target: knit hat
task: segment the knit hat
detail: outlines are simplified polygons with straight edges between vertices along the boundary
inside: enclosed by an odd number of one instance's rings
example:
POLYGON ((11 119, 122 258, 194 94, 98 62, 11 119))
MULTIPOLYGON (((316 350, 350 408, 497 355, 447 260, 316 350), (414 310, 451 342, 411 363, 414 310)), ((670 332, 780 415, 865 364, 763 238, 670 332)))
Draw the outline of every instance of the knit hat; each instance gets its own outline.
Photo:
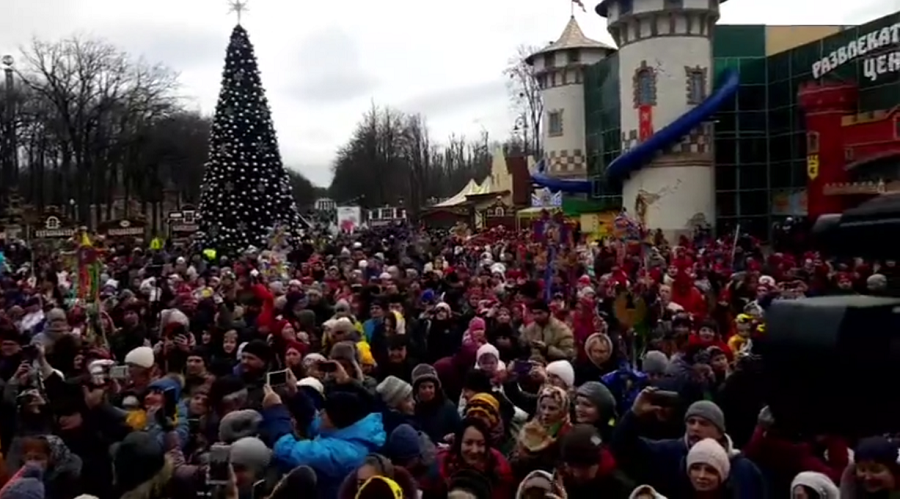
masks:
POLYGON ((405 400, 412 396, 412 386, 401 379, 391 375, 386 378, 376 386, 376 390, 382 400, 388 407, 392 408, 396 407, 405 400))
POLYGON ((125 357, 124 362, 127 365, 134 365, 145 369, 149 369, 154 365, 155 359, 154 353, 152 348, 143 346, 131 350, 125 357))
POLYGON ((114 448, 113 459, 114 478, 117 488, 122 491, 129 491, 154 477, 165 466, 165 452, 160 442, 153 436, 146 432, 131 432, 114 448))
POLYGON ((259 433, 259 427, 262 422, 262 417, 260 413, 251 409, 245 409, 228 413, 220 420, 218 431, 219 441, 227 444, 231 444, 241 439, 248 437, 256 437, 259 433))
POLYGON ((391 432, 385 445, 385 453, 389 459, 398 463, 404 463, 421 456, 421 440, 420 433, 411 426, 407 424, 400 424, 391 432))
POLYGON ((324 355, 317 353, 309 353, 302 359, 301 364, 305 370, 309 370, 313 366, 321 362, 324 362, 328 360, 324 355))
POLYGON ((44 473, 42 468, 32 465, 26 465, 10 479, 10 480, 0 491, 0 499, 44 499, 45 495, 45 489, 43 481, 43 477, 44 473))
POLYGON ((271 450, 259 439, 255 437, 244 437, 232 443, 230 450, 230 459, 232 464, 259 471, 264 471, 271 461, 271 450))
POLYGON ((560 448, 560 454, 561 460, 564 464, 589 466, 599 463, 602 440, 595 427, 588 424, 577 424, 568 432, 563 436, 560 448))
POLYGON ((839 499, 840 495, 838 488, 830 478, 822 473, 809 471, 805 471, 800 473, 793 479, 790 490, 792 491, 799 486, 803 486, 813 490, 817 493, 819 498, 824 499, 839 499))
POLYGON ((730 460, 724 448, 716 441, 710 438, 702 440, 691 447, 687 456, 687 465, 688 469, 696 464, 705 464, 714 468, 718 473, 722 482, 728 478, 730 470, 730 460))
POLYGON ((569 361, 563 360, 558 360, 549 363, 546 367, 546 371, 548 374, 552 374, 560 378, 566 386, 569 389, 573 387, 575 382, 575 376, 574 369, 569 361))
POLYGON ((654 350, 646 353, 642 360, 642 371, 647 374, 662 375, 668 370, 669 360, 663 352, 654 350))
POLYGON ((438 389, 441 385, 438 373, 434 367, 428 364, 418 364, 411 372, 412 385, 415 389, 419 383, 426 381, 433 381, 438 389))
POLYGON ((281 479, 272 492, 268 499, 285 499, 292 498, 306 494, 311 490, 315 490, 317 485, 317 476, 314 470, 306 465, 295 468, 281 479))
POLYGON ((861 439, 858 443, 855 450, 855 462, 871 461, 892 467, 896 467, 900 458, 900 453, 896 444, 881 436, 874 436, 861 439))
POLYGON ((332 360, 345 360, 358 365, 359 361, 358 352, 354 343, 349 341, 342 341, 335 344, 331 349, 329 357, 332 360))
POLYGON ((460 491, 465 491, 470 493, 478 499, 491 499, 491 481, 483 474, 471 469, 461 469, 450 476, 447 492, 460 491))
POLYGON ((722 434, 726 433, 725 415, 719 406, 711 401, 701 400, 695 402, 689 406, 685 414, 685 421, 692 417, 696 417, 704 419, 708 421, 719 430, 722 434))
POLYGON ((254 339, 244 345, 241 354, 245 353, 257 357, 263 362, 267 363, 273 358, 273 352, 271 346, 266 341, 259 339, 254 339))
POLYGON ((610 390, 603 383, 596 381, 588 381, 581 385, 576 392, 576 396, 583 396, 592 404, 603 417, 615 417, 616 399, 610 390))
POLYGON ((314 377, 308 376, 298 381, 297 384, 298 387, 308 387, 314 390, 320 394, 320 395, 324 396, 324 386, 322 382, 318 379, 314 377))

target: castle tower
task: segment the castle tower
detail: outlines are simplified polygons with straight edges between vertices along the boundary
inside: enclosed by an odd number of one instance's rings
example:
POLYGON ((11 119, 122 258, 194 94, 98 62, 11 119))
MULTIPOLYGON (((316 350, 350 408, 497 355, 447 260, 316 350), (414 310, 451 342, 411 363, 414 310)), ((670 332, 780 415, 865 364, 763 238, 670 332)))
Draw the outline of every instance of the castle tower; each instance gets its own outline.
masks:
POLYGON ((585 178, 587 173, 583 79, 585 68, 599 61, 615 51, 614 47, 586 38, 573 15, 558 40, 528 57, 525 62, 532 66, 540 87, 543 104, 543 111, 541 131, 547 173, 552 176, 570 178, 585 178))
POLYGON ((845 83, 825 83, 813 82, 801 86, 798 92, 798 100, 805 113, 807 133, 807 184, 808 216, 811 221, 824 214, 844 212, 844 197, 824 195, 825 185, 848 182, 850 173, 845 169, 846 159, 844 147, 842 120, 844 116, 853 113, 858 99, 858 89, 855 84, 845 83))
MULTIPOLYGON (((596 12, 607 19, 608 29, 619 48, 619 66, 622 144, 623 153, 643 142, 705 100, 713 88, 712 32, 719 17, 719 5, 726 0, 603 0, 596 8, 596 12)), ((662 230, 670 237, 690 232, 698 223, 715 223, 713 128, 711 123, 700 122, 687 136, 679 138, 674 146, 658 151, 652 159, 623 180, 623 206, 632 214, 637 214, 648 227, 662 230)))

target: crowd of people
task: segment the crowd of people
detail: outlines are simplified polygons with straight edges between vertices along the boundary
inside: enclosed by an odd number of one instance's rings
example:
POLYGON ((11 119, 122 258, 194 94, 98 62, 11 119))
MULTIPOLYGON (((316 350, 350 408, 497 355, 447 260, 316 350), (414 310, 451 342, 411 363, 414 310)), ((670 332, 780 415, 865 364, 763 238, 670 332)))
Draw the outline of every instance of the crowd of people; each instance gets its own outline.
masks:
POLYGON ((765 311, 773 301, 811 295, 880 292, 895 278, 895 262, 829 261, 814 253, 764 255, 753 240, 703 235, 670 243, 659 237, 650 242, 605 241, 565 245, 547 262, 547 244, 528 231, 491 230, 473 235, 389 227, 359 233, 307 238, 295 248, 250 249, 235 257, 214 257, 170 246, 155 250, 102 241, 100 295, 94 302, 72 299, 78 276, 59 255, 14 243, 6 245, 0 297, 0 499, 69 499, 80 497, 143 499, 225 497, 230 499, 297 497, 387 499, 635 498, 852 499, 899 496, 898 444, 882 435, 850 441, 839 435, 806 435, 783 431, 767 407, 753 344, 765 331, 765 311), (285 265, 270 266, 272 252, 284 250, 285 265))

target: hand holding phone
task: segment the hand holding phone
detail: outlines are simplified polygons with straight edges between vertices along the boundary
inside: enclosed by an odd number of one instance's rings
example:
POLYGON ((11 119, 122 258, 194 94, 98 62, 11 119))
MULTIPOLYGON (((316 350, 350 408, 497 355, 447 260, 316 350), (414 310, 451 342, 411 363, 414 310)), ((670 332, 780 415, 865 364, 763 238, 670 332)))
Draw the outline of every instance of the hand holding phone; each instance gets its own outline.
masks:
POLYGON ((176 396, 176 392, 174 388, 170 388, 163 391, 165 416, 174 420, 177 412, 177 407, 178 401, 176 396))
POLYGON ((267 384, 273 387, 282 386, 287 383, 287 370, 282 370, 280 371, 276 371, 268 372, 266 375, 267 384))
POLYGON ((116 380, 124 380, 128 379, 129 375, 129 371, 128 366, 122 365, 111 366, 109 373, 109 378, 116 380))
POLYGON ((649 398, 652 404, 662 407, 672 407, 678 405, 681 399, 678 392, 672 391, 657 390, 649 393, 649 398))
POLYGON ((230 445, 218 444, 214 444, 210 449, 209 458, 209 462, 207 470, 207 485, 228 485, 231 476, 230 449, 230 445))

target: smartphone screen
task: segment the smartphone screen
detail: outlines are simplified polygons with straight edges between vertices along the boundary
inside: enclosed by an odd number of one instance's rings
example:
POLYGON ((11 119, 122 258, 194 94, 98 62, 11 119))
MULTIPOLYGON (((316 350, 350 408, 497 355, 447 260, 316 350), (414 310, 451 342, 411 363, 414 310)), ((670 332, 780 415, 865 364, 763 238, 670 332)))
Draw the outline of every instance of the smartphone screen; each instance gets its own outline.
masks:
POLYGON ((168 389, 163 392, 166 415, 171 418, 175 417, 177 410, 177 404, 176 393, 174 389, 168 389))
POLYGON ((319 369, 324 373, 332 373, 337 371, 337 364, 333 361, 325 361, 318 364, 319 369))
POLYGON ((531 371, 533 367, 533 362, 529 361, 516 361, 515 366, 515 373, 521 376, 527 376, 531 371))
POLYGON ((287 381, 287 370, 283 370, 279 371, 267 372, 267 384, 273 387, 286 385, 287 381))
POLYGON ((653 404, 665 407, 677 406, 681 398, 678 392, 670 391, 664 391, 660 390, 652 393, 650 398, 653 404))
POLYGON ((120 380, 124 380, 128 378, 129 374, 128 366, 121 366, 117 365, 111 367, 109 375, 111 379, 120 380))
POLYGON ((207 480, 207 484, 212 485, 225 485, 229 482, 230 476, 230 445, 214 444, 210 449, 207 480))
POLYGON ((266 479, 256 481, 253 485, 252 496, 255 499, 263 499, 267 497, 266 490, 266 479))

